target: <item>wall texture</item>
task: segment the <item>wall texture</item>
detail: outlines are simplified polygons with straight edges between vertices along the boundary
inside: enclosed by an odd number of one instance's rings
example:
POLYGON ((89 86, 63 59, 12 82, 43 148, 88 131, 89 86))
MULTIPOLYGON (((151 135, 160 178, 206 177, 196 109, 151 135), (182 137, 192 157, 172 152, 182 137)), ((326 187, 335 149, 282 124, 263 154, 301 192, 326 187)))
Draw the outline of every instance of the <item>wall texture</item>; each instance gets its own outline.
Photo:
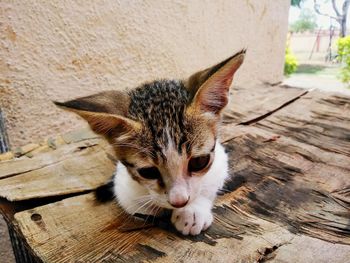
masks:
POLYGON ((2 0, 0 4, 0 106, 6 113, 10 144, 14 147, 73 129, 85 124, 72 115, 55 108, 49 100, 65 100, 107 89, 122 89, 134 87, 143 82, 157 78, 181 78, 224 59, 243 48, 248 48, 246 60, 236 79, 236 85, 246 85, 253 86, 260 82, 276 82, 282 79, 283 64, 289 5, 290 0, 223 0, 209 1, 197 0, 157 1, 79 0, 53 1, 25 0, 2 0))

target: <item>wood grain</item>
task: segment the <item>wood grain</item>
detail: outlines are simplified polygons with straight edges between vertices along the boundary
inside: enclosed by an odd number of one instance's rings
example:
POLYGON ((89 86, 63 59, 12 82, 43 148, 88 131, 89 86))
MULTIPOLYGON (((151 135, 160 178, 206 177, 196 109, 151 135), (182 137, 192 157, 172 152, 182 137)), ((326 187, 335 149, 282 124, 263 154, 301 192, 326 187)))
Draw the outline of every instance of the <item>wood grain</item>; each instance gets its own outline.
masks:
POLYGON ((61 161, 67 158, 70 158, 71 154, 85 147, 88 147, 96 145, 101 142, 97 138, 96 140, 92 140, 64 146, 54 151, 49 154, 43 154, 30 158, 21 158, 13 160, 6 161, 0 162, 0 178, 10 177, 11 176, 39 169, 44 167, 61 161))
POLYGON ((14 168, 15 174, 20 170, 25 172, 0 180, 0 196, 12 201, 16 201, 75 193, 94 189, 103 184, 112 177, 115 167, 115 162, 110 159, 102 146, 93 141, 90 143, 85 142, 82 144, 68 145, 55 152, 38 157, 38 162, 33 163, 26 160, 13 161, 10 166, 19 168, 14 168), (23 164, 23 166, 16 166, 16 164, 23 164))

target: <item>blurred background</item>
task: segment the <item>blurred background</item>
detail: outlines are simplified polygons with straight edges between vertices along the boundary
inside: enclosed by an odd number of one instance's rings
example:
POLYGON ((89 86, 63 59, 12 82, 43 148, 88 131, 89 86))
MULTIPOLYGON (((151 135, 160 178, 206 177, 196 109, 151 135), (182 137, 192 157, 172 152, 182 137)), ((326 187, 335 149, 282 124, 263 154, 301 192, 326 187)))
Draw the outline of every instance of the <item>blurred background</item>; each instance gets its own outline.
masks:
POLYGON ((292 0, 289 12, 288 31, 286 48, 285 75, 290 77, 284 82, 293 86, 298 86, 308 88, 318 88, 327 91, 336 91, 349 94, 349 89, 350 71, 348 55, 350 50, 349 23, 348 17, 350 1, 346 0, 292 0))
MULTIPOLYGON (((99 1, 71 0, 60 1, 16 0, 1 0, 0 5, 0 144, 2 152, 33 142, 37 142, 86 125, 76 116, 59 110, 52 104, 52 100, 63 101, 104 90, 133 88, 144 82, 160 78, 185 78, 191 74, 221 61, 243 48, 248 48, 246 60, 235 80, 236 87, 249 87, 252 92, 266 84, 276 85, 282 83, 307 89, 316 88, 328 91, 349 93, 350 69, 350 45, 348 12, 350 0, 254 0, 132 1, 103 0, 99 1)), ((0 262, 14 262, 4 222, 0 221, 0 262)))

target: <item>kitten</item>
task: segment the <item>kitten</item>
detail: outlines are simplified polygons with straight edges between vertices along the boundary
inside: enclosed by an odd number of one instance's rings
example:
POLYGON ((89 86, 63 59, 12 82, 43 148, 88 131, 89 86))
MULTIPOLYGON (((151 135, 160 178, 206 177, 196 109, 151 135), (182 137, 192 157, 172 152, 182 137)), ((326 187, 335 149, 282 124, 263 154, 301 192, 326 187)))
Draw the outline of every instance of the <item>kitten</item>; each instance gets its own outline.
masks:
POLYGON ((129 214, 139 213, 144 214, 156 215, 163 209, 172 209, 171 220, 176 229, 185 235, 196 235, 205 230, 212 224, 213 216, 211 211, 217 192, 223 185, 228 175, 228 157, 218 139, 218 129, 223 108, 227 105, 229 98, 229 89, 232 82, 233 76, 244 60, 245 51, 242 51, 214 66, 193 75, 185 81, 177 80, 161 80, 145 84, 128 92, 124 91, 107 91, 62 103, 56 101, 55 104, 78 114, 88 122, 93 131, 104 136, 113 147, 119 162, 116 168, 116 174, 113 180, 114 193, 121 207, 129 214))

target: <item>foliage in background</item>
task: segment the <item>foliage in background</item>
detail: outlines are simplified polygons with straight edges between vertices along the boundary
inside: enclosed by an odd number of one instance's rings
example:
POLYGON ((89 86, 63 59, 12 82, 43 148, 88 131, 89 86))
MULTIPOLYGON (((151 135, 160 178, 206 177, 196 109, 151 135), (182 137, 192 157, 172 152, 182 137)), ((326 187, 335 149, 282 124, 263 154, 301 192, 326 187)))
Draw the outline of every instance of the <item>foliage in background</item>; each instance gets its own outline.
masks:
MULTIPOLYGON (((314 10, 318 15, 323 16, 329 17, 332 21, 334 21, 339 24, 340 28, 340 37, 342 37, 346 36, 347 32, 347 19, 348 13, 350 6, 350 0, 313 0, 314 6, 313 4, 314 10), (333 12, 325 12, 323 7, 326 5, 331 5, 333 10, 333 12)), ((294 7, 302 8, 302 3, 306 1, 307 0, 291 0, 291 6, 296 6, 294 7)))
POLYGON ((302 2, 304 1, 302 0, 291 0, 291 4, 292 6, 296 6, 300 8, 301 1, 302 2))
POLYGON ((309 9, 302 9, 297 21, 294 22, 290 27, 290 31, 295 32, 300 32, 302 33, 306 31, 314 31, 317 27, 316 19, 316 15, 309 9))
POLYGON ((342 37, 346 36, 347 32, 347 17, 350 6, 350 0, 345 0, 341 1, 337 0, 322 0, 324 1, 318 0, 314 0, 314 9, 317 14, 323 16, 329 17, 331 20, 335 21, 339 24, 340 28, 340 37, 342 37), (326 5, 324 4, 331 4, 334 12, 334 14, 326 13, 321 10, 322 5, 326 5))
POLYGON ((342 63, 342 67, 340 73, 340 77, 341 81, 349 85, 350 83, 350 36, 346 36, 348 37, 339 38, 337 41, 338 53, 338 60, 342 63))
POLYGON ((289 45, 287 45, 285 52, 285 57, 284 74, 287 76, 291 75, 293 73, 297 70, 298 64, 297 60, 295 56, 291 51, 289 45))

